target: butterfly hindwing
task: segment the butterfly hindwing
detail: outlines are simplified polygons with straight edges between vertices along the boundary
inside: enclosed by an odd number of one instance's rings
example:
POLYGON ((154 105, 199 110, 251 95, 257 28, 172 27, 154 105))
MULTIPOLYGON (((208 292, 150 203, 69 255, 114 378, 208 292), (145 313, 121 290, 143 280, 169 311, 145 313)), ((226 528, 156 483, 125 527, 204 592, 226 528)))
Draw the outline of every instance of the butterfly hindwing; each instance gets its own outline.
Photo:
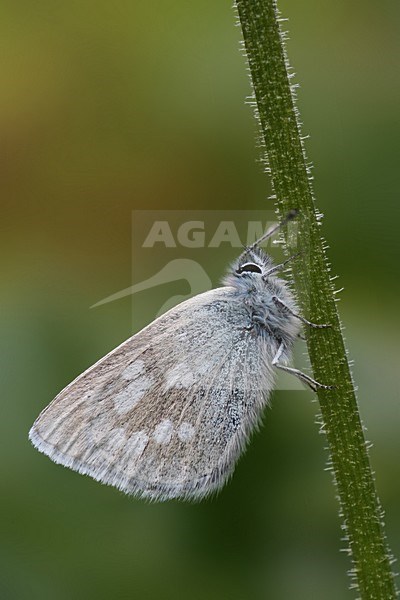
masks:
POLYGON ((237 301, 233 288, 226 287, 207 292, 178 305, 122 344, 67 386, 39 416, 32 428, 30 437, 35 446, 55 461, 128 493, 152 499, 183 498, 200 498, 221 487, 229 475, 252 430, 260 419, 266 396, 273 384, 272 370, 264 338, 255 336, 245 325, 248 315, 242 303, 237 301))

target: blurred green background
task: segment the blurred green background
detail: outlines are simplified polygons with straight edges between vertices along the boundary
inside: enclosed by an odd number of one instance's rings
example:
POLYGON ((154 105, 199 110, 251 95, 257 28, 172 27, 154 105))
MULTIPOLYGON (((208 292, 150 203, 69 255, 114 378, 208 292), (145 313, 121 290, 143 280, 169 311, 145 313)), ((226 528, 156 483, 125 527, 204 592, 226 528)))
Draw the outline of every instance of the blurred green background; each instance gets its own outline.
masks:
MULTIPOLYGON (((26 436, 33 419, 64 385, 133 332, 130 297, 89 311, 90 304, 131 284, 131 218, 133 209, 271 209, 269 183, 260 166, 252 110, 243 102, 250 90, 231 2, 166 0, 142 3, 121 0, 3 1, 0 8, 2 83, 0 87, 1 165, 1 373, 2 405, 0 597, 8 600, 170 599, 349 599, 347 568, 331 477, 324 470, 327 456, 315 420, 318 409, 309 391, 277 392, 262 429, 237 467, 234 478, 216 499, 193 505, 175 502, 151 505, 128 497, 58 466, 32 448, 26 436)), ((388 539, 394 554, 400 557, 400 435, 398 344, 399 177, 398 160, 400 82, 397 77, 399 50, 399 2, 285 0, 280 5, 290 29, 289 54, 300 83, 299 101, 306 132, 312 135, 306 149, 315 166, 315 185, 334 272, 341 275, 337 287, 346 287, 339 305, 358 385, 360 409, 374 447, 370 454, 386 516, 388 539)), ((139 317, 145 322, 153 317, 150 310, 139 317)))

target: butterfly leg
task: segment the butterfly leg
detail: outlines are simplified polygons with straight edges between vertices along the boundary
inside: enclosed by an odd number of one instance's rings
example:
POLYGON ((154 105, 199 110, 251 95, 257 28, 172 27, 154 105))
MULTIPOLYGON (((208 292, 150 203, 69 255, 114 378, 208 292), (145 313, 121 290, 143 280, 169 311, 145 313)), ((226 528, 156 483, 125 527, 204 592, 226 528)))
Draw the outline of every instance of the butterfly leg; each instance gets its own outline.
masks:
POLYGON ((319 389, 332 389, 336 386, 331 386, 322 384, 318 382, 306 374, 295 368, 289 367, 288 366, 279 364, 279 360, 283 354, 284 346, 282 341, 275 356, 272 361, 272 365, 278 368, 295 376, 299 379, 305 383, 315 392, 319 389))
POLYGON ((305 318, 302 316, 296 313, 289 307, 280 299, 277 296, 273 296, 272 299, 276 306, 277 306, 284 310, 292 315, 297 318, 305 324, 311 327, 316 328, 327 328, 332 326, 329 324, 316 324, 309 321, 305 318))

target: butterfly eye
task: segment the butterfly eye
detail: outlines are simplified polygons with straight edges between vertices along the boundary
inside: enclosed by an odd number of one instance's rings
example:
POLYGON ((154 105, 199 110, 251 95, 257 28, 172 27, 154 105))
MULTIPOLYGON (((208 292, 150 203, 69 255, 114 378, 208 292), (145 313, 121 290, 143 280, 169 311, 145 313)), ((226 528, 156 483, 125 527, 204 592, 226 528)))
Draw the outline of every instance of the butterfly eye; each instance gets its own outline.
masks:
POLYGON ((259 273, 260 275, 262 272, 261 267, 258 265, 254 263, 246 263, 244 264, 239 266, 238 270, 237 268, 237 273, 239 274, 247 272, 259 273))

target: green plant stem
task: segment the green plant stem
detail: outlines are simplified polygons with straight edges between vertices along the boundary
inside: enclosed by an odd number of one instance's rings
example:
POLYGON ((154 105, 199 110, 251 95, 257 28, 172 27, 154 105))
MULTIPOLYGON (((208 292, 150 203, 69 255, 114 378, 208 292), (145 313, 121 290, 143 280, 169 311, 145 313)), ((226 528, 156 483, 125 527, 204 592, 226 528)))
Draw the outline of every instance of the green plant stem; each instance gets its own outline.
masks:
POLYGON ((292 208, 298 208, 297 236, 290 234, 290 227, 286 233, 286 245, 290 254, 294 254, 300 243, 301 256, 293 266, 293 278, 301 310, 313 322, 331 324, 332 328, 321 330, 309 329, 306 333, 309 355, 314 376, 318 381, 334 385, 335 389, 318 391, 323 431, 327 438, 331 469, 336 483, 345 538, 353 563, 351 571, 353 587, 358 587, 361 598, 367 600, 390 600, 397 596, 391 565, 392 560, 385 540, 382 511, 376 492, 339 319, 330 270, 326 258, 324 243, 320 235, 318 217, 315 205, 309 170, 306 160, 295 101, 294 90, 290 83, 290 69, 286 58, 278 11, 275 0, 237 0, 236 4, 254 91, 256 112, 259 122, 278 212, 281 218, 292 208))

